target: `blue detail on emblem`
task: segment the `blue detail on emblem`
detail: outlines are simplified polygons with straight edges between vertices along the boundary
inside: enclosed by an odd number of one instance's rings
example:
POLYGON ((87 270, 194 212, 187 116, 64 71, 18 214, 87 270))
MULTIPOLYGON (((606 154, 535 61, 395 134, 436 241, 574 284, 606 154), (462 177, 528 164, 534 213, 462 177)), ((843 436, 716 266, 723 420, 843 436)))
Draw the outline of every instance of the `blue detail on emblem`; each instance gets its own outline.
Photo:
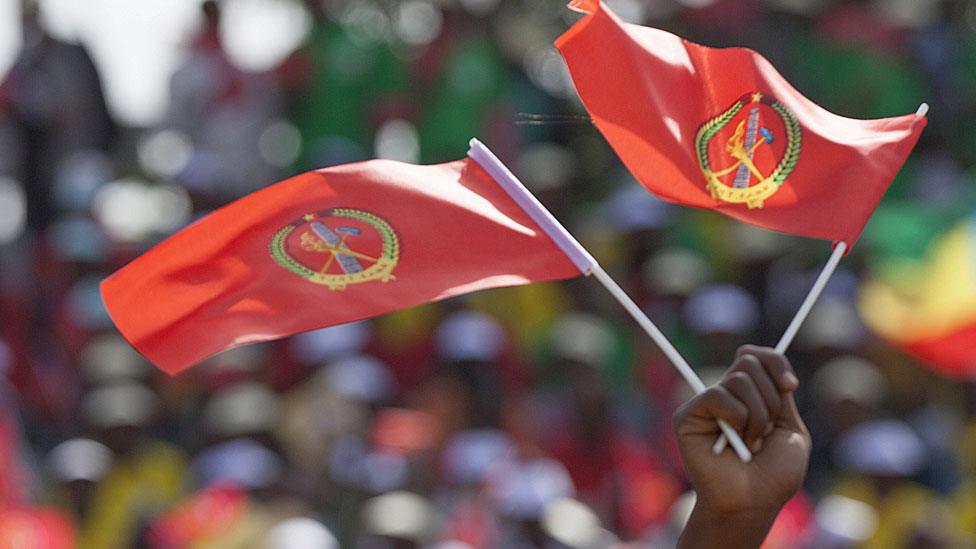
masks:
MULTIPOLYGON (((311 228, 314 233, 334 249, 346 249, 342 239, 326 226, 320 222, 316 221, 311 224, 311 228)), ((364 269, 357 259, 350 255, 340 253, 336 253, 335 257, 344 273, 358 273, 363 271, 364 269)))

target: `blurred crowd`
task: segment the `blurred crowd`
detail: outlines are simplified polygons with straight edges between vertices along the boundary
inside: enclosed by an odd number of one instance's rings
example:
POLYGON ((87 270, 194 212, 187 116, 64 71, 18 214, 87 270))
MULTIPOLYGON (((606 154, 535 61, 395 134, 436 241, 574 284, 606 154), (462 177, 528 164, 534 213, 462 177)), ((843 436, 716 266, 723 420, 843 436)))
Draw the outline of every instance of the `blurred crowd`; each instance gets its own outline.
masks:
MULTIPOLYGON (((253 72, 234 65, 221 40, 221 2, 201 2, 199 31, 184 42, 182 62, 170 80, 168 113, 148 128, 121 125, 106 103, 103 82, 84 44, 53 38, 25 2, 22 49, 0 91, 0 547, 161 548, 672 548, 692 503, 670 426, 672 413, 691 393, 665 359, 600 286, 587 279, 491 291, 224 353, 173 378, 155 370, 117 334, 98 297, 98 281, 170 233, 222 204, 300 171, 376 157, 427 163, 461 159, 474 135, 485 141, 592 252, 675 343, 707 382, 728 365, 739 344, 775 344, 830 252, 830 244, 769 233, 702 211, 675 207, 654 199, 631 179, 585 116, 552 41, 578 17, 558 0, 298 0, 311 20, 303 45, 269 71, 253 72)), ((976 3, 969 0, 608 0, 628 21, 666 28, 708 46, 752 46, 768 58, 804 93, 833 112, 862 119, 911 113, 923 100, 931 104, 930 125, 855 249, 846 257, 788 355, 802 379, 798 399, 815 444, 805 489, 783 511, 765 545, 771 548, 915 548, 976 546, 976 385, 940 378, 864 329, 855 303, 863 275, 882 262, 919 258, 932 238, 976 208, 976 3)))

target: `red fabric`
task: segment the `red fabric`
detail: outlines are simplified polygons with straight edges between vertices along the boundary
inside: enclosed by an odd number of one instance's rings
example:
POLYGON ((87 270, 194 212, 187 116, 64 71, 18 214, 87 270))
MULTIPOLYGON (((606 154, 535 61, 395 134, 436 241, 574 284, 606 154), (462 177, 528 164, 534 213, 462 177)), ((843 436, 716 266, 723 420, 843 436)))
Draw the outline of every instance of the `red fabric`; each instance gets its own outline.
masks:
POLYGON ((60 511, 50 509, 12 506, 6 507, 0 504, 0 549, 19 549, 27 547, 34 549, 71 549, 77 547, 75 531, 71 521, 60 511))
POLYGON ((220 209, 164 241, 105 280, 100 289, 113 321, 132 345, 163 370, 173 374, 219 351, 245 344, 276 339, 304 331, 357 320, 477 290, 577 276, 581 273, 553 242, 477 163, 467 159, 445 164, 424 166, 377 160, 309 172, 257 192, 220 209), (324 269, 323 282, 341 282, 345 268, 311 223, 323 224, 332 237, 341 238, 364 271, 343 288, 327 286, 304 278, 324 269), (291 226, 295 228, 283 239, 285 251, 295 262, 290 269, 273 256, 273 239, 291 226), (304 268, 304 276, 293 272, 299 262, 304 268))
POLYGON ((940 336, 931 338, 907 342, 892 342, 898 346, 919 359, 941 374, 968 381, 976 379, 976 323, 962 326, 940 336))
POLYGON ((248 499, 245 491, 233 485, 216 484, 207 488, 160 516, 152 525, 149 531, 149 537, 152 546, 161 549, 185 547, 213 540, 231 532, 246 514, 248 506, 248 499))
MULTIPOLYGON (((590 0, 577 0, 570 7, 591 12, 555 41, 570 69, 576 88, 593 121, 638 181, 665 200, 717 211, 744 222, 796 235, 853 243, 910 152, 927 121, 914 115, 875 120, 855 120, 833 115, 799 94, 759 53, 743 48, 714 49, 694 44, 661 30, 623 23, 603 5, 590 0), (734 158, 726 148, 742 122, 743 134, 760 135, 751 160, 760 175, 770 177, 786 158, 794 158, 793 168, 781 171, 786 180, 761 187, 758 178, 750 175, 747 191, 728 193, 725 200, 713 197, 695 144, 704 125, 742 100, 742 109, 707 142, 708 166, 713 173, 734 167, 742 154, 734 158), (774 192, 754 205, 727 200, 729 196, 758 192, 762 187, 774 192), (773 142, 766 142, 759 131, 749 131, 746 123, 753 107, 759 109, 760 127, 768 129, 773 142), (799 133, 788 131, 790 118, 798 125, 799 133), (787 154, 791 142, 798 155, 787 154), (782 114, 774 104, 793 116, 782 114)), ((735 171, 720 178, 724 187, 732 187, 735 171)))
POLYGON ((7 505, 20 505, 26 503, 28 498, 26 473, 21 460, 22 447, 17 425, 13 417, 5 417, 0 409, 0 507, 7 505))

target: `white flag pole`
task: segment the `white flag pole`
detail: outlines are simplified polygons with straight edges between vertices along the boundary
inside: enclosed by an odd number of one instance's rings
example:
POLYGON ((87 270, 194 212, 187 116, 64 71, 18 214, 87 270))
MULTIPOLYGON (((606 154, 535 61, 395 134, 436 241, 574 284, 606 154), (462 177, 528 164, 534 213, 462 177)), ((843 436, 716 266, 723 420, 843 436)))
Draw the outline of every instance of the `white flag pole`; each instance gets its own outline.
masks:
MULTIPOLYGON (((784 354, 797 334, 799 329, 807 317, 822 293, 826 285, 836 269, 841 259, 848 248, 846 242, 839 242, 834 249, 832 254, 820 274, 784 333, 775 347, 776 352, 784 354)), ((713 446, 713 453, 718 454, 723 451, 727 443, 725 436, 720 434, 713 446)))
MULTIPOLYGON (((835 248, 832 254, 804 301, 774 349, 777 353, 784 354, 791 344, 802 324, 809 314, 848 248, 846 242, 839 242, 835 248)), ((713 452, 717 454, 724 450, 727 442, 724 435, 720 435, 713 446, 713 452)), ((922 103, 917 110, 916 117, 924 117, 930 109, 928 103, 922 103)))
MULTIPOLYGON (((584 274, 592 274, 628 312, 665 354, 697 395, 707 388, 691 367, 666 337, 638 306, 582 246, 522 184, 494 154, 478 140, 472 138, 468 155, 486 170, 500 185, 558 245, 584 274)), ((718 424, 724 434, 723 438, 729 440, 738 457, 744 462, 751 461, 752 455, 737 432, 725 421, 719 420, 718 424)))

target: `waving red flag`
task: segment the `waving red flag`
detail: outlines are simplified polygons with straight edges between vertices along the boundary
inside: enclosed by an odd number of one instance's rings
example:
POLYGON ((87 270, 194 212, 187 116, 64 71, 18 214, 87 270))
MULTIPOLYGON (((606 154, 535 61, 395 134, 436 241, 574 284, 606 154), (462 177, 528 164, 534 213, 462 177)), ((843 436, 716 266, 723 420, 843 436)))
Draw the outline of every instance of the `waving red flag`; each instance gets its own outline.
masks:
POLYGON ((832 114, 801 95, 759 53, 743 48, 714 49, 691 43, 665 31, 625 23, 596 0, 575 0, 570 7, 589 13, 555 42, 568 64, 579 94, 593 121, 637 180, 652 192, 669 201, 716 211, 745 222, 786 233, 845 242, 851 246, 917 141, 926 122, 924 117, 912 115, 876 120, 854 120, 832 114))
POLYGON ((162 369, 173 374, 219 351, 244 344, 275 339, 304 331, 357 320, 477 290, 579 276, 589 269, 590 258, 534 205, 531 198, 505 169, 474 153, 473 157, 441 165, 419 166, 380 159, 310 172, 263 189, 220 209, 167 239, 105 280, 100 289, 114 323, 133 346, 162 369))

